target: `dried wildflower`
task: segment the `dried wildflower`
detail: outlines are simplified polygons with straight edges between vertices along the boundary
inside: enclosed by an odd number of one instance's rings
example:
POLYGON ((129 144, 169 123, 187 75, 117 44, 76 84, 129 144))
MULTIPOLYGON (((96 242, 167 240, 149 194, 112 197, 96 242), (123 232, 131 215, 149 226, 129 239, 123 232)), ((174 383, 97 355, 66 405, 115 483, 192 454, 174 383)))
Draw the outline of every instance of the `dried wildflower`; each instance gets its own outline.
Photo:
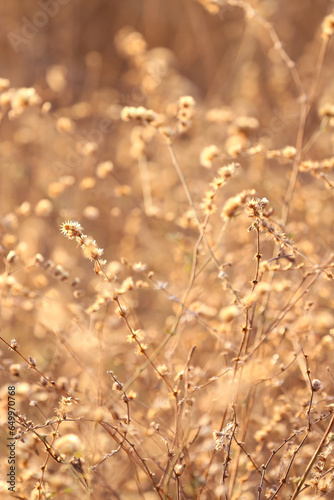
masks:
POLYGON ((192 120, 193 114, 193 109, 195 106, 195 99, 191 96, 181 96, 178 101, 178 106, 177 117, 178 121, 177 128, 179 133, 184 132, 190 128, 192 120))
MULTIPOLYGON (((326 494, 333 490, 333 474, 332 477, 321 477, 319 480, 319 481, 316 486, 317 486, 317 490, 322 494, 326 494)), ((312 484, 312 480, 311 479, 310 484, 312 484)))
POLYGON ((76 277, 72 280, 71 285, 72 286, 74 287, 79 285, 81 281, 80 278, 76 277))
POLYGON ((77 458, 76 457, 72 457, 70 460, 70 462, 72 466, 78 473, 83 475, 84 474, 84 470, 83 467, 84 461, 81 457, 77 458))
POLYGON ((141 330, 139 329, 135 330, 133 330, 132 329, 131 334, 128 335, 127 340, 130 344, 131 343, 134 341, 141 341, 143 338, 143 334, 141 330))
POLYGON ((119 294, 123 294, 130 290, 132 290, 134 287, 133 277, 129 276, 123 282, 120 288, 117 289, 117 293, 119 294))
POLYGON ((179 98, 178 104, 180 109, 188 108, 192 108, 194 107, 196 103, 193 97, 191 96, 183 96, 179 98))
POLYGON ((16 339, 12 339, 10 343, 10 347, 14 350, 16 350, 18 347, 18 343, 16 339))
POLYGON ((261 282, 257 284, 256 292, 258 297, 263 296, 271 290, 271 286, 269 283, 265 282, 261 282))
POLYGON ((216 145, 212 145, 204 148, 201 153, 200 158, 200 164, 205 168, 211 168, 213 163, 213 160, 218 156, 219 152, 218 148, 216 145))
POLYGON ((270 431, 271 430, 265 427, 255 432, 254 438, 256 442, 260 443, 264 441, 270 431))
POLYGON ((228 323, 230 322, 239 316, 242 312, 240 308, 234 305, 231 305, 220 310, 219 313, 219 318, 224 322, 228 323))
POLYGON ((257 119, 253 117, 244 116, 240 116, 236 118, 234 122, 234 126, 237 132, 241 132, 247 136, 259 127, 259 123, 257 119))
POLYGON ((138 288, 142 289, 149 288, 149 284, 146 282, 142 280, 137 280, 135 283, 135 287, 138 288))
POLYGON ((157 281, 155 285, 156 289, 159 290, 165 290, 167 288, 168 284, 168 282, 158 281, 157 281))
POLYGON ((83 232, 83 228, 78 222, 74 221, 68 221, 61 224, 61 233, 65 236, 70 239, 74 239, 83 237, 84 236, 83 232))
POLYGON ((86 237, 84 240, 84 244, 82 245, 83 251, 84 256, 90 260, 93 261, 97 261, 97 260, 101 259, 102 255, 103 255, 104 251, 102 248, 98 248, 96 241, 90 237, 86 237))
POLYGON ((320 380, 318 379, 313 379, 312 382, 312 389, 314 392, 318 392, 321 388, 322 385, 320 380))
POLYGON ((325 118, 323 117, 330 118, 334 118, 334 104, 330 103, 326 103, 319 109, 319 113, 320 117, 325 118))
POLYGON ((227 166, 222 167, 217 171, 218 175, 213 180, 210 184, 211 187, 216 190, 220 188, 225 184, 228 179, 232 177, 234 174, 236 170, 240 165, 236 163, 232 163, 227 166))
POLYGON ((332 13, 330 14, 324 18, 322 25, 322 32, 323 36, 329 37, 333 35, 334 31, 334 13, 332 13))
MULTIPOLYGON (((203 302, 198 301, 194 301, 189 307, 190 311, 190 313, 193 313, 193 317, 198 315, 199 314, 204 315, 208 317, 215 317, 217 313, 217 309, 216 308, 203 303, 203 302)), ((179 299, 175 298, 178 299, 175 301, 179 302, 179 299)))
POLYGON ((213 202, 214 196, 215 198, 216 191, 211 190, 206 192, 201 204, 201 208, 202 208, 205 215, 211 214, 215 212, 216 210, 216 206, 213 202))
POLYGON ((225 149, 228 154, 233 157, 240 155, 241 152, 246 150, 250 143, 247 137, 244 133, 238 132, 229 136, 225 142, 225 149))
POLYGON ((235 196, 228 199, 223 208, 220 216, 224 219, 228 219, 236 216, 238 211, 244 206, 246 202, 249 197, 255 195, 255 190, 244 190, 235 196))
POLYGON ((267 206, 269 202, 266 198, 258 199, 260 198, 253 198, 248 202, 247 207, 250 211, 250 215, 254 220, 250 227, 248 229, 249 231, 253 230, 257 230, 263 232, 273 238, 275 242, 280 244, 283 247, 287 247, 290 251, 294 251, 295 249, 292 243, 276 222, 269 221, 269 217, 270 213, 265 213, 264 211, 267 206))
POLYGON ((292 146, 286 146, 282 151, 282 156, 285 158, 292 159, 295 157, 296 153, 296 148, 292 146))
POLYGON ((215 177, 210 183, 210 188, 211 186, 214 191, 217 191, 223 186, 224 182, 221 177, 215 177))
POLYGON ((35 105, 40 103, 41 99, 34 88, 20 88, 16 90, 12 93, 10 105, 12 109, 10 113, 10 118, 13 118, 22 113, 26 107, 35 105))
POLYGON ((185 107, 187 108, 182 108, 178 111, 177 116, 177 117, 180 122, 186 123, 190 122, 190 121, 192 117, 192 109, 189 107, 185 107))
MULTIPOLYGON (((85 257, 94 262, 94 269, 96 274, 104 274, 102 271, 102 266, 106 264, 106 261, 101 259, 104 251, 102 248, 98 248, 96 241, 94 239, 83 234, 83 228, 78 222, 74 221, 68 221, 61 224, 61 230, 62 234, 70 239, 76 239, 77 243, 81 248, 85 257)), ((104 275, 106 278, 108 276, 104 275)))
POLYGON ((137 272, 142 272, 146 270, 148 266, 140 261, 136 263, 135 262, 132 266, 132 269, 137 272))
POLYGON ((334 155, 333 157, 327 158, 321 161, 312 161, 308 160, 301 162, 300 167, 300 171, 308 172, 314 175, 319 176, 321 173, 321 171, 325 171, 329 172, 333 170, 334 168, 334 155))
POLYGON ((213 202, 214 197, 216 196, 217 192, 235 172, 236 168, 240 165, 232 163, 230 165, 222 167, 218 170, 218 175, 213 180, 210 184, 211 190, 206 193, 201 205, 203 209, 205 214, 213 213, 216 209, 215 205, 213 202))
POLYGON ((264 149, 265 149, 263 144, 258 144, 256 145, 251 147, 247 149, 247 154, 251 156, 258 154, 264 151, 264 149))
POLYGON ((10 108, 11 104, 11 100, 13 95, 15 91, 15 89, 9 89, 5 92, 2 92, 0 95, 0 104, 1 108, 6 109, 10 108))
POLYGON ((12 250, 7 254, 6 259, 6 261, 10 264, 11 264, 15 263, 17 259, 17 255, 15 251, 13 250, 12 250))
POLYGON ((235 425, 233 422, 229 422, 222 431, 213 431, 213 436, 215 443, 215 449, 218 451, 222 451, 220 450, 226 451, 230 442, 232 438, 235 425))
POLYGON ((263 217, 264 215, 264 210, 267 206, 269 204, 269 200, 266 198, 261 198, 263 199, 257 198, 253 198, 248 202, 247 206, 251 213, 251 217, 263 217))
POLYGON ((177 129, 180 134, 184 133, 185 132, 189 129, 191 124, 190 120, 185 121, 179 120, 177 125, 177 129))
POLYGON ((56 440, 54 444, 55 448, 61 453, 67 455, 77 453, 80 448, 82 447, 82 443, 79 437, 75 434, 73 434, 69 433, 62 436, 57 439, 56 440))
POLYGON ((31 366, 35 367, 36 365, 36 361, 30 356, 29 355, 28 359, 30 366, 31 366))
POLYGON ((97 298, 93 304, 86 309, 86 311, 89 315, 90 314, 94 313, 100 310, 107 301, 108 300, 104 297, 97 297, 97 298))
POLYGON ((332 445, 327 445, 327 447, 318 455, 317 460, 314 465, 311 472, 310 484, 315 487, 322 493, 326 493, 332 489, 332 484, 331 486, 332 481, 330 477, 326 477, 326 474, 324 474, 324 471, 328 457, 332 454, 333 450, 332 445))
POLYGON ((138 107, 129 107, 127 106, 122 109, 121 114, 121 119, 124 121, 137 120, 149 124, 158 120, 158 115, 152 110, 146 108, 142 106, 138 107))
POLYGON ((121 308, 119 303, 115 309, 115 313, 118 317, 125 318, 127 315, 127 308, 123 305, 121 308))
POLYGON ((246 309, 250 307, 256 302, 257 298, 257 293, 253 292, 248 293, 243 299, 243 304, 246 309))
POLYGON ((276 158, 280 158, 282 155, 282 151, 280 150, 268 150, 266 154, 267 158, 271 158, 269 159, 276 158))
POLYGON ((13 376, 17 376, 17 378, 20 374, 21 369, 21 365, 19 364, 20 363, 10 364, 9 369, 10 371, 13 376))
POLYGON ((64 270, 62 266, 58 264, 55 268, 53 272, 54 276, 62 281, 66 281, 68 279, 69 275, 69 273, 64 270))
POLYGON ((185 469, 186 465, 187 464, 177 464, 176 466, 175 464, 174 470, 174 474, 175 472, 176 476, 180 477, 183 473, 185 469))
POLYGON ((49 259, 49 260, 46 261, 45 265, 45 269, 50 270, 52 270, 55 266, 54 262, 53 261, 49 259))
POLYGON ((148 345, 144 343, 140 343, 140 345, 138 345, 137 355, 138 354, 142 354, 148 349, 148 345))
POLYGON ((159 372, 162 376, 165 376, 169 374, 170 372, 170 371, 167 366, 166 364, 161 364, 163 365, 158 365, 157 368, 159 372))
POLYGON ((113 383, 112 390, 117 391, 122 391, 123 388, 123 384, 120 382, 118 381, 113 383))
POLYGON ((128 398, 129 400, 133 400, 137 398, 137 393, 135 392, 131 389, 128 394, 128 398))

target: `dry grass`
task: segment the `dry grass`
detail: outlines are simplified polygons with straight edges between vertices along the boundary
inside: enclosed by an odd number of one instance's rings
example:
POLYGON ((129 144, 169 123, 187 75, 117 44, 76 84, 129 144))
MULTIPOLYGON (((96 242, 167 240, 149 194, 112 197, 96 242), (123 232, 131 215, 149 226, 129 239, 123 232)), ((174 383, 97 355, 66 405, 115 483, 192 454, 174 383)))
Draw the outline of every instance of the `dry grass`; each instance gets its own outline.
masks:
POLYGON ((4 63, 0 77, 1 137, 0 251, 2 256, 1 279, 1 377, 2 469, 1 498, 11 498, 6 479, 8 471, 7 452, 8 386, 15 387, 16 498, 36 500, 57 499, 202 499, 241 500, 334 498, 333 424, 334 420, 333 208, 334 122, 333 48, 334 15, 327 2, 285 1, 210 0, 97 2, 93 5, 52 1, 43 19, 39 3, 32 1, 25 10, 18 1, 0 7, 6 45, 1 45, 4 63), (25 19, 41 22, 34 32, 25 19))

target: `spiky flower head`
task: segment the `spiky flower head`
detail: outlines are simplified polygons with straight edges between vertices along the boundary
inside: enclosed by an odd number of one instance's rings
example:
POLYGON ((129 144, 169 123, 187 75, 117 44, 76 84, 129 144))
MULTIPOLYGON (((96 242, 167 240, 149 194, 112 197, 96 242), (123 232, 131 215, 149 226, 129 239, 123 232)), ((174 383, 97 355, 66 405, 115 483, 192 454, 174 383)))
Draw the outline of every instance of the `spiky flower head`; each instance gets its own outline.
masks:
POLYGON ((70 239, 82 238, 80 237, 84 236, 83 234, 83 228, 78 222, 74 221, 69 221, 62 223, 60 226, 61 233, 66 237, 70 239))
POLYGON ((101 274, 107 279, 108 279, 107 275, 103 272, 102 267, 106 264, 105 260, 101 258, 104 252, 103 249, 98 247, 96 242, 94 239, 83 234, 83 228, 78 222, 74 221, 68 221, 61 224, 60 229, 63 235, 70 239, 75 239, 82 250, 85 257, 94 262, 94 269, 96 274, 101 274))

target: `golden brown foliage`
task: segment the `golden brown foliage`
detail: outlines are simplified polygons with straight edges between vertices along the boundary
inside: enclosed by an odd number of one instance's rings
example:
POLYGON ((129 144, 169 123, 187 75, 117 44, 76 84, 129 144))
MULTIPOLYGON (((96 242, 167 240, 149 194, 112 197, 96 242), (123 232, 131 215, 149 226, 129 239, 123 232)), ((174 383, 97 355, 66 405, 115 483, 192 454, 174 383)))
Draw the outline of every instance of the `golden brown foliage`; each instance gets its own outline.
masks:
MULTIPOLYGON (((1 367, 2 477, 9 473, 7 437, 15 441, 15 496, 22 499, 203 499, 245 500, 334 498, 333 432, 334 412, 333 214, 334 160, 333 14, 327 2, 286 1, 248 0, 169 0, 69 2, 59 0, 23 2, 17 0, 0 4, 3 37, 0 88, 0 137, 1 367), (10 391, 14 394, 15 406, 8 406, 10 391), (8 418, 15 433, 8 436, 8 418)), ((0 480, 0 498, 10 493, 6 480, 0 480)))

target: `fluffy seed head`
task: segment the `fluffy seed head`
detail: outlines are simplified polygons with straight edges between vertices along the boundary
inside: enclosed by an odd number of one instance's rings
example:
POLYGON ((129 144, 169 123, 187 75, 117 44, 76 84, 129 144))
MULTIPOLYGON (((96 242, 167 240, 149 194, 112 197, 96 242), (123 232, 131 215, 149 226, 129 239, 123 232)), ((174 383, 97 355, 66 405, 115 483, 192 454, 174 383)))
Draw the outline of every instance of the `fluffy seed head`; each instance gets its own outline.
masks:
POLYGON ((65 236, 70 239, 81 238, 83 235, 83 228, 78 222, 74 221, 68 221, 63 223, 62 223, 60 227, 61 233, 65 236))

